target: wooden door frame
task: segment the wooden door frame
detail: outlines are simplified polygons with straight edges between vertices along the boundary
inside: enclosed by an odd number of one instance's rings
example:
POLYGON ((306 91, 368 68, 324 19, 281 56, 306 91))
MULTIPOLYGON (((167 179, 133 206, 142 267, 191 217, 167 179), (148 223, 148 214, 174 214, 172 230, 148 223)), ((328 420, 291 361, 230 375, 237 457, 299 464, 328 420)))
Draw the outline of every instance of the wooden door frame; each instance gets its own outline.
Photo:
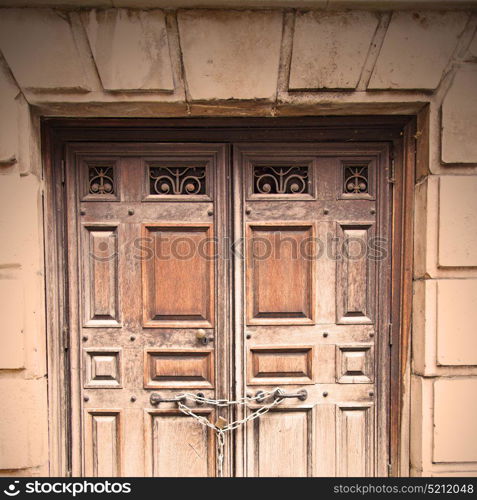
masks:
POLYGON ((410 345, 412 294, 413 217, 416 116, 390 116, 316 117, 282 118, 187 118, 149 119, 77 119, 43 118, 41 124, 43 161, 45 185, 44 208, 47 339, 48 365, 49 446, 50 476, 68 476, 71 472, 71 448, 69 360, 68 347, 69 342, 66 244, 64 174, 66 144, 81 142, 236 142, 388 142, 392 144, 391 181, 394 187, 392 195, 392 284, 391 289, 392 321, 388 338, 384 335, 377 336, 381 343, 388 342, 392 344, 389 372, 384 375, 389 382, 389 434, 390 476, 407 475, 409 468, 409 445, 407 428, 409 424, 408 405, 405 399, 410 395, 405 380, 410 364, 410 345))

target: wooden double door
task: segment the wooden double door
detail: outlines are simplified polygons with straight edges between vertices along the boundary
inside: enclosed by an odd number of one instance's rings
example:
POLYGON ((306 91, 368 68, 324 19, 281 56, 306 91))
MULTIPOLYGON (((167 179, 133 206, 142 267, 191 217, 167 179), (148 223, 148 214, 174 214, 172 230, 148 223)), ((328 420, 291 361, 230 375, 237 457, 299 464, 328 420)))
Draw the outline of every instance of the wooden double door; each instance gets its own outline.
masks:
MULTIPOLYGON (((306 394, 306 399, 286 398, 270 412, 226 435, 224 474, 230 476, 369 476, 387 474, 389 431, 388 401, 389 365, 388 333, 390 294, 390 197, 388 165, 389 153, 386 143, 257 143, 235 144, 189 143, 83 143, 69 146, 65 172, 68 269, 72 474, 92 476, 215 476, 218 470, 215 432, 179 411, 175 402, 157 400, 174 398, 185 392, 230 400, 279 387, 288 394, 306 394)), ((215 422, 219 415, 229 422, 240 419, 261 406, 219 408, 187 401, 195 413, 215 422)))

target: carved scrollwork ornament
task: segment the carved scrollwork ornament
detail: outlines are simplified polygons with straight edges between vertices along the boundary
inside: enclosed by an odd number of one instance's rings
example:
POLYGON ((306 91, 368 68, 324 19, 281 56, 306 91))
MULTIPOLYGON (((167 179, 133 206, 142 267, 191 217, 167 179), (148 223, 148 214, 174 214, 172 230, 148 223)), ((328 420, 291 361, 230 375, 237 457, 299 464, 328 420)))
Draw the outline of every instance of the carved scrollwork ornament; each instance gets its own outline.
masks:
POLYGON ((98 195, 107 195, 115 193, 113 167, 105 167, 93 166, 89 168, 89 194, 98 195))
POLYGON ((254 194, 301 194, 308 193, 309 180, 308 173, 308 167, 282 166, 254 166, 254 194))
POLYGON ((344 193, 351 194, 363 194, 368 193, 368 166, 346 166, 344 172, 344 193))
POLYGON ((205 194, 206 190, 206 171, 205 167, 159 167, 151 166, 149 170, 150 186, 150 193, 156 195, 196 195, 205 194))

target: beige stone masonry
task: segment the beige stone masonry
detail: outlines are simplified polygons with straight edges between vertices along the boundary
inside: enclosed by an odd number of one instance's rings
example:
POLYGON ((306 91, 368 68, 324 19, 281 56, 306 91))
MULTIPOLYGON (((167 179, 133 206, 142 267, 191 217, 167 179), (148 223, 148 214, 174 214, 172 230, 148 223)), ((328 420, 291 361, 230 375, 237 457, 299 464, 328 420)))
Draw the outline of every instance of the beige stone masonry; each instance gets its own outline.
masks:
POLYGON ((474 36, 473 40, 469 48, 466 59, 470 61, 477 61, 477 32, 474 36))
MULTIPOLYGON (((46 370, 46 348, 44 314, 44 287, 41 196, 39 180, 33 175, 20 176, 17 168, 13 173, 0 177, 0 234, 2 234, 2 244, 0 248, 0 280, 6 292, 16 293, 21 300, 10 312, 12 324, 17 329, 21 329, 22 333, 2 328, 2 337, 5 336, 5 342, 15 336, 19 341, 19 350, 24 343, 25 349, 24 361, 19 364, 26 369, 26 376, 31 377, 45 376, 46 370), (17 283, 22 283, 22 290, 17 289, 21 286, 17 283)), ((10 368, 0 364, 0 368, 10 368)))
POLYGON ((44 464, 46 458, 48 433, 46 400, 47 396, 45 378, 26 380, 18 377, 12 378, 6 378, 0 375, 0 393, 2 397, 2 417, 0 421, 0 469, 24 469, 28 467, 36 467, 44 464))
POLYGON ((0 175, 3 167, 11 165, 17 161, 18 131, 18 120, 17 111, 18 106, 16 98, 19 94, 19 90, 5 68, 0 63, 0 156, 0 175))
POLYGON ((368 52, 374 34, 378 25, 378 18, 376 14, 369 12, 354 11, 341 13, 309 12, 297 13, 295 24, 289 86, 290 90, 327 88, 332 89, 353 89, 357 86, 368 52))
POLYGON ((125 9, 111 9, 107 10, 95 10, 85 13, 83 18, 90 45, 101 80, 104 90, 147 91, 174 91, 174 86, 164 12, 158 10, 150 11, 129 11, 125 9))
POLYGON ((370 89, 435 89, 441 80, 442 74, 447 65, 468 20, 468 14, 461 12, 394 12, 388 29, 368 87, 370 89))
POLYGON ((468 267, 477 268, 477 176, 441 176, 439 193, 438 252, 438 266, 442 268, 457 267, 468 267))
POLYGON ((252 99, 273 99, 276 93, 282 29, 282 13, 275 11, 179 11, 178 21, 185 72, 191 100, 252 99))
POLYGON ((446 95, 442 105, 442 161, 448 163, 477 163, 477 64, 466 64, 457 71, 450 89, 446 95))
POLYGON ((427 378, 412 376, 411 385, 411 433, 410 437, 411 455, 411 475, 424 476, 443 476, 447 475, 462 476, 475 475, 477 471, 476 449, 475 444, 477 438, 475 424, 477 416, 476 398, 471 396, 477 391, 477 377, 427 378))
POLYGON ((25 89, 48 90, 87 91, 89 87, 84 78, 84 70, 81 65, 81 58, 66 15, 53 10, 13 9, 2 9, 0 16, 0 49, 12 70, 19 85, 25 89))
POLYGON ((443 463, 477 463, 477 428, 476 424, 477 420, 477 378, 458 378, 456 379, 439 379, 434 384, 434 434, 433 461, 443 463))
POLYGON ((419 280, 414 283, 413 303, 412 344, 413 373, 427 377, 442 376, 477 375, 477 354, 475 328, 469 320, 475 309, 477 298, 477 279, 459 279, 419 280))
MULTIPOLYGON (((451 60, 463 38, 469 41, 466 54, 472 54, 476 19, 466 24, 468 11, 394 12, 388 28, 385 13, 356 11, 346 12, 291 12, 287 14, 288 24, 283 26, 283 13, 279 11, 221 11, 187 10, 170 13, 167 24, 162 11, 86 10, 80 14, 41 9, 3 9, 0 21, 5 27, 0 34, 0 46, 28 101, 44 114, 83 116, 126 116, 241 115, 270 115, 416 113, 426 102, 431 104, 431 172, 442 173, 446 167, 441 165, 439 131, 441 101, 443 120, 442 143, 443 161, 458 168, 469 163, 476 172, 475 135, 476 111, 472 92, 475 76, 473 63, 460 69, 451 60), (375 89, 377 80, 384 82, 390 75, 410 79, 411 83, 400 82, 377 86, 389 89, 382 92, 364 92, 367 80, 371 76, 370 89, 375 89), (443 76, 447 94, 434 96, 427 92, 408 93, 408 88, 435 88, 443 76), (330 88, 354 89, 358 85, 358 92, 330 92, 330 88), (132 42, 123 47, 120 42, 127 36, 132 42), (103 41, 111 33, 110 47, 103 41), (419 51, 410 49, 418 43, 419 51), (268 100, 272 106, 259 100, 268 100)), ((2 156, 4 162, 12 158, 7 150, 2 156)))
MULTIPOLYGON (((416 138, 424 137, 429 147, 420 157, 419 182, 415 189, 414 226, 414 272, 411 382, 404 390, 410 407, 410 468, 413 475, 477 475, 476 437, 477 349, 473 314, 477 307, 477 77, 477 16, 451 7, 446 11, 416 11, 417 6, 449 6, 449 2, 384 0, 365 3, 372 11, 344 11, 358 4, 349 0, 242 0, 239 10, 157 10, 158 6, 193 8, 199 0, 167 1, 157 0, 90 0, 83 10, 0 9, 0 117, 0 304, 2 349, 0 353, 0 394, 4 402, 0 424, 0 475, 48 475, 45 312, 43 253, 42 172, 39 129, 39 115, 150 117, 187 116, 277 116, 377 114, 420 114, 416 138), (295 7, 299 10, 245 10, 249 7, 295 7), (117 6, 133 6, 141 10, 111 10, 117 6), (410 10, 391 12, 397 6, 410 10), (327 10, 307 11, 310 6, 327 10)), ((51 5, 55 0, 0 0, 0 5, 51 5)), ((61 0, 61 6, 78 6, 75 0, 61 0)), ((227 0, 220 4, 237 5, 237 1, 227 0)), ((217 6, 205 0, 199 6, 217 6)))
POLYGON ((0 369, 19 369, 24 368, 25 364, 24 359, 24 324, 23 326, 24 315, 23 284, 15 273, 5 273, 0 270, 0 317, 2 318, 0 360, 0 369))
POLYGON ((477 279, 462 279, 460 280, 439 280, 437 287, 437 361, 438 365, 457 366, 473 366, 477 368, 477 337, 475 323, 468 320, 473 317, 477 309, 477 279))
POLYGON ((477 176, 471 175, 432 175, 418 185, 415 192, 415 215, 414 226, 415 234, 423 237, 417 237, 414 249, 414 274, 416 278, 458 278, 477 277, 476 227, 477 221, 475 216, 476 202, 477 176))

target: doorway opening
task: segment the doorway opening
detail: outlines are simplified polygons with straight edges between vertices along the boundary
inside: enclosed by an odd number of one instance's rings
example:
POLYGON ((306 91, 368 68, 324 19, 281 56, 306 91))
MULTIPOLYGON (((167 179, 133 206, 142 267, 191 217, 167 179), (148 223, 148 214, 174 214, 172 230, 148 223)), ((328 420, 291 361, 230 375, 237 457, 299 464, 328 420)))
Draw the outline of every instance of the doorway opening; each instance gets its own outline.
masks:
POLYGON ((136 476, 216 476, 218 471, 216 433, 179 409, 175 398, 186 392, 200 397, 187 403, 194 413, 212 422, 241 420, 264 403, 254 398, 247 407, 202 405, 201 397, 231 401, 279 388, 288 396, 267 413, 227 434, 224 451, 224 476, 385 476, 399 467, 401 382, 409 331, 409 244, 409 207, 414 167, 410 146, 414 123, 409 117, 353 118, 106 120, 45 120, 43 125, 47 190, 46 230, 51 236, 47 244, 50 410, 53 466, 59 475, 136 476))

